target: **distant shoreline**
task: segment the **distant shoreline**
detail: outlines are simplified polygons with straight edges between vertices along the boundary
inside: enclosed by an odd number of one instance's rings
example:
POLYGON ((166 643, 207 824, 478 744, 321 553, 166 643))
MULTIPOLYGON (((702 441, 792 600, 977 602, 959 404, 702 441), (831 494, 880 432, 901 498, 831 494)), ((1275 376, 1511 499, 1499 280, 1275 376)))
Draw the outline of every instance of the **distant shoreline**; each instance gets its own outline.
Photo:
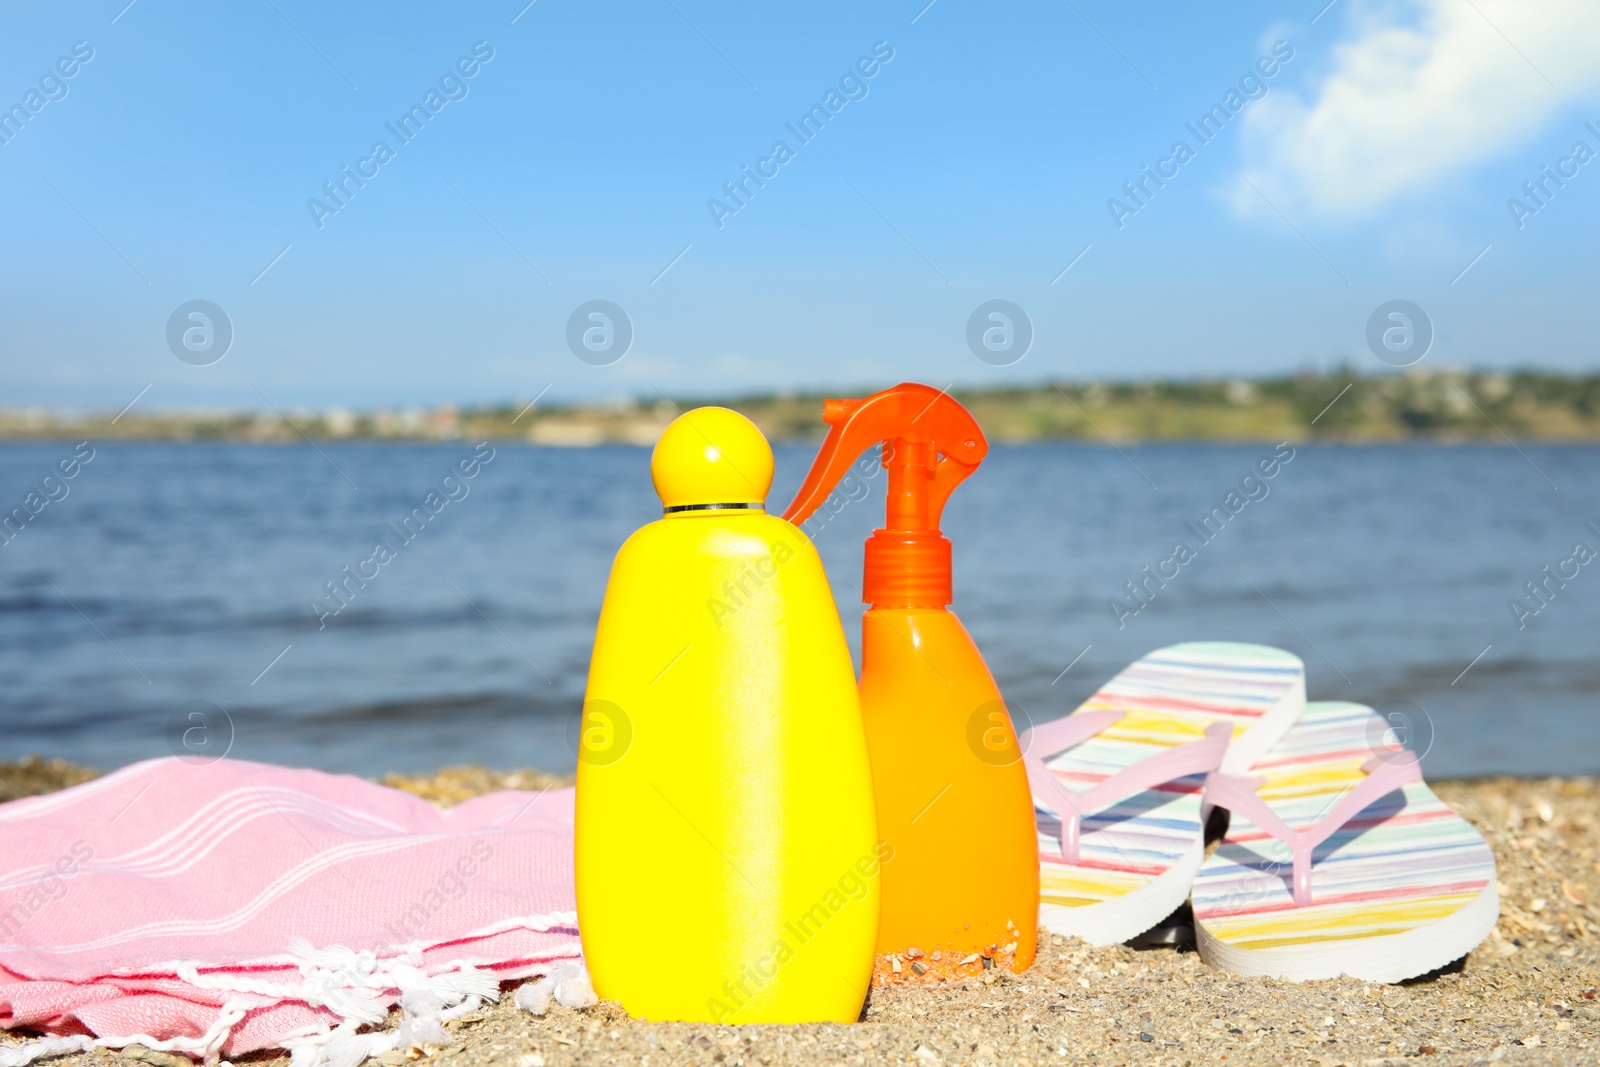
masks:
MULTIPOLYGON (((1050 383, 1010 389, 954 389, 951 394, 969 407, 994 443, 1070 441, 1105 444, 1278 442, 1367 444, 1600 443, 1600 375, 1566 376, 1539 372, 1499 373, 1414 369, 1402 375, 1363 377, 1348 373, 1251 380, 1050 383)), ((816 442, 827 431, 822 419, 823 393, 688 400, 622 398, 606 402, 542 407, 528 401, 461 409, 452 405, 357 412, 339 408, 249 411, 140 411, 67 415, 40 409, 0 409, 0 443, 80 440, 177 443, 417 442, 485 439, 559 448, 622 444, 649 447, 680 410, 704 403, 722 404, 747 414, 776 443, 816 442)))

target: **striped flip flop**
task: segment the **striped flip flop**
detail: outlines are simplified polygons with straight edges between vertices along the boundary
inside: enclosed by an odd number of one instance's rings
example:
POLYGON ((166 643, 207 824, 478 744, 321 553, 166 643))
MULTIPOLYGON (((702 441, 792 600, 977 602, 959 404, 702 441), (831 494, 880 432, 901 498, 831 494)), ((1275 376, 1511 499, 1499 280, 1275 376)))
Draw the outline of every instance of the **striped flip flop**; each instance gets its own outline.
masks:
POLYGON ((1250 778, 1222 772, 1211 777, 1206 790, 1207 803, 1230 809, 1229 831, 1195 879, 1192 894, 1199 950, 1207 964, 1236 973, 1302 980, 1347 975, 1372 982, 1396 982, 1430 972, 1465 955, 1490 933, 1499 916, 1495 862, 1483 837, 1424 785, 1415 753, 1386 744, 1385 721, 1368 707, 1344 702, 1315 702, 1274 748, 1250 768, 1250 778))
POLYGON ((1203 784, 1208 771, 1245 769, 1277 742, 1299 717, 1305 703, 1304 668, 1297 656, 1264 646, 1230 643, 1185 643, 1152 652, 1123 670, 1068 717, 1025 731, 1020 740, 1036 804, 1041 865, 1041 926, 1056 933, 1078 936, 1094 944, 1120 943, 1151 929, 1181 905, 1204 858, 1203 784))

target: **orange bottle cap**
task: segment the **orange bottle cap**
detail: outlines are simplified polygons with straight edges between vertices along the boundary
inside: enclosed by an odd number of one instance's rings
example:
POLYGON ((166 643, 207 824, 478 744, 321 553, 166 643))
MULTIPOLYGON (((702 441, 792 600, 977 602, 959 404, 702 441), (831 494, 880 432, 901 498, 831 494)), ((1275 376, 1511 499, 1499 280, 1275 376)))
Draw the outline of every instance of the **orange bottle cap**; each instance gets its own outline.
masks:
POLYGON ((822 505, 859 455, 870 446, 881 443, 888 483, 886 523, 866 541, 862 601, 878 607, 946 607, 952 600, 951 542, 939 531, 943 508, 952 490, 975 470, 987 453, 987 442, 971 413, 942 390, 916 383, 902 383, 866 398, 825 401, 824 418, 831 428, 800 490, 782 518, 799 525, 822 505))

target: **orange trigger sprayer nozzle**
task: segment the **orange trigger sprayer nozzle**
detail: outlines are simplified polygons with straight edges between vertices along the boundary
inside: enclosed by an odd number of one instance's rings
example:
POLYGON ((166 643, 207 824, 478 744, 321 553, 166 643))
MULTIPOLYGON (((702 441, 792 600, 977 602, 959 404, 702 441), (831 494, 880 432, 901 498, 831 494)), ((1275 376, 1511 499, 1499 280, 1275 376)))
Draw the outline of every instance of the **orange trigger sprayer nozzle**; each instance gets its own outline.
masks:
POLYGON ((952 600, 951 543, 940 531, 943 508, 954 488, 975 471, 987 452, 987 442, 971 413, 942 390, 916 383, 902 383, 863 399, 830 399, 825 402, 824 419, 831 428, 803 485, 782 518, 798 526, 820 507, 860 454, 874 444, 883 444, 882 464, 888 475, 886 522, 866 542, 862 602, 878 607, 947 607, 952 600))

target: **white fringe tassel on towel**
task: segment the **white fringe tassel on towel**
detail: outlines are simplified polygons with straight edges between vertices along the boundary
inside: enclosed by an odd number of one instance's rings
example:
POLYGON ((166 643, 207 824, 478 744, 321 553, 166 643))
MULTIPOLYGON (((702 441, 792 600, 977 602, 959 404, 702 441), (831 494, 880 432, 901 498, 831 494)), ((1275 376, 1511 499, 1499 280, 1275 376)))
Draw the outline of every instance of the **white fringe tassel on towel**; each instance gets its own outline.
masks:
MULTIPOLYGON (((450 1041, 443 1024, 498 998, 499 980, 495 973, 460 962, 457 970, 429 976, 421 970, 423 943, 404 946, 403 955, 383 957, 335 945, 320 950, 297 938, 288 956, 302 974, 300 982, 278 983, 230 973, 201 973, 195 963, 179 963, 174 969, 179 978, 194 987, 233 993, 206 1034, 196 1038, 155 1039, 147 1035, 47 1037, 0 1049, 0 1067, 26 1067, 38 1060, 101 1048, 122 1048, 135 1043, 153 1050, 182 1053, 215 1065, 233 1029, 251 1009, 290 1000, 328 1009, 342 1020, 336 1027, 285 1039, 281 1044, 291 1052, 291 1067, 355 1067, 372 1056, 418 1044, 446 1045, 450 1041), (388 1017, 383 995, 398 990, 402 1018, 395 1030, 359 1033, 362 1026, 381 1024, 388 1017)), ((597 1002, 582 962, 568 960, 557 965, 550 975, 517 989, 516 1006, 529 1010, 524 991, 542 988, 545 1010, 553 993, 559 1004, 580 1009, 597 1002)), ((576 914, 562 911, 498 924, 540 930, 576 925, 576 914)))

